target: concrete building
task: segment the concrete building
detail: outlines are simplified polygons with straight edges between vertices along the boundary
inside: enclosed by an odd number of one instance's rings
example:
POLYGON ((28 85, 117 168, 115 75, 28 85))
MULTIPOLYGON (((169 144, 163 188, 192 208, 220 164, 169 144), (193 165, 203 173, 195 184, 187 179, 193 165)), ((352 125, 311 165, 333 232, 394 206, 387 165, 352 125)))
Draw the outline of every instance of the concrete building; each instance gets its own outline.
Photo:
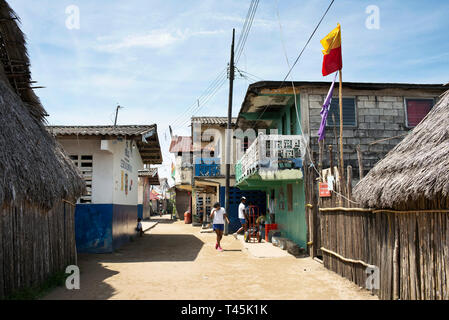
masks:
POLYGON ((153 187, 160 184, 159 180, 158 169, 156 168, 146 168, 137 172, 139 177, 138 181, 138 217, 142 219, 142 220, 149 219, 152 213, 151 198, 151 192, 153 187))
MULTIPOLYGON (((201 219, 203 220, 210 213, 215 202, 220 202, 221 207, 225 207, 225 191, 226 157, 225 153, 226 143, 226 139, 227 117, 192 117, 192 126, 193 162, 193 196, 192 207, 194 224, 198 224, 201 219)), ((250 190, 243 191, 235 186, 235 168, 232 164, 236 163, 241 145, 238 142, 234 133, 232 136, 230 184, 230 199, 228 216, 230 220, 230 224, 228 228, 228 232, 235 232, 240 227, 240 223, 238 219, 238 205, 242 196, 246 196, 251 204, 260 206, 265 211, 265 193, 258 190, 254 191, 250 190)), ((238 118, 232 118, 232 129, 235 129, 235 124, 238 118)))
POLYGON ((77 248, 79 252, 111 252, 119 247, 133 235, 138 215, 138 192, 139 170, 143 169, 145 164, 161 164, 162 160, 156 125, 146 125, 144 126, 56 126, 48 127, 49 132, 53 134, 81 172, 87 185, 88 193, 78 200, 75 219, 77 248))
POLYGON ((192 137, 188 136, 173 136, 169 150, 175 157, 175 174, 174 172, 175 187, 176 210, 179 219, 184 219, 184 212, 192 212, 192 186, 194 182, 193 179, 193 152, 192 137))
MULTIPOLYGON (((299 170, 300 159, 315 154, 314 163, 318 163, 318 131, 321 121, 320 112, 330 86, 329 82, 295 82, 293 87, 291 82, 271 81, 263 81, 250 85, 240 111, 236 126, 245 135, 248 129, 256 130, 257 139, 249 137, 250 145, 238 163, 236 175, 237 187, 244 189, 263 190, 267 192, 267 205, 275 214, 275 220, 283 234, 305 249, 308 242, 307 232, 311 230, 306 221, 303 169, 299 170), (267 166, 261 153, 268 150, 264 144, 271 140, 276 140, 279 144, 271 144, 279 153, 277 168, 264 172, 267 166), (269 130, 264 136, 259 135, 257 130, 269 130), (290 167, 282 165, 285 160, 290 163, 290 167), (295 141, 299 141, 297 151, 294 147, 295 141)), ((360 145, 365 173, 397 144, 409 130, 418 124, 430 110, 445 90, 444 85, 426 84, 351 83, 345 82, 343 86, 343 119, 344 153, 345 165, 352 165, 354 181, 359 175, 356 147, 360 145)), ((326 127, 326 138, 324 145, 333 145, 334 159, 337 159, 338 146, 334 131, 339 135, 339 123, 338 90, 335 91, 326 127)), ((323 167, 328 167, 330 163, 323 163, 323 167)))

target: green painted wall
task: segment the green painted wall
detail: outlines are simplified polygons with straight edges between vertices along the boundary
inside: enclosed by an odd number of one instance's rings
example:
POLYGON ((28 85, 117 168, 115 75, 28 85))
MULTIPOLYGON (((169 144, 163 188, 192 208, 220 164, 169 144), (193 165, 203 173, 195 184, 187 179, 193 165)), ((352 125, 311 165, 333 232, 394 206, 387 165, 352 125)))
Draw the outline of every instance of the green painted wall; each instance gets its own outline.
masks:
MULTIPOLYGON (((278 118, 274 121, 269 129, 278 129, 279 134, 292 135, 301 135, 300 127, 298 124, 296 112, 295 108, 294 99, 292 99, 290 104, 284 107, 280 113, 278 118), (285 131, 283 127, 283 122, 282 120, 285 115, 286 121, 285 120, 286 126, 285 131), (294 126, 294 132, 291 132, 291 121, 293 121, 295 125, 294 126)), ((301 122, 300 105, 300 97, 301 96, 297 95, 297 101, 299 116, 301 122)))
MULTIPOLYGON (((305 215, 305 196, 303 180, 298 180, 294 181, 284 181, 279 185, 275 186, 271 183, 261 181, 259 186, 254 181, 252 187, 246 186, 239 186, 243 189, 248 188, 252 189, 265 190, 267 193, 267 209, 269 206, 269 198, 272 190, 275 191, 276 204, 275 209, 275 218, 279 228, 284 237, 288 238, 296 243, 303 248, 307 248, 307 229, 305 215), (293 210, 288 212, 287 184, 292 184, 293 190, 293 210), (284 201, 284 209, 280 209, 280 201, 284 201), (283 189, 284 198, 281 197, 281 189, 283 189)), ((298 124, 294 101, 292 98, 290 104, 286 105, 279 113, 279 117, 274 121, 269 129, 278 129, 278 134, 293 135, 301 135, 300 125, 298 124), (294 132, 291 132, 291 121, 294 121, 294 132), (286 127, 284 130, 282 118, 285 116, 285 120, 286 127)), ((297 105, 300 110, 300 95, 297 95, 297 105)))
MULTIPOLYGON (((289 183, 285 183, 280 187, 274 188, 276 200, 275 213, 275 218, 279 229, 283 234, 283 236, 295 242, 304 249, 307 245, 307 229, 305 215, 305 197, 303 180, 300 180, 291 182, 293 189, 293 210, 288 212, 288 203, 287 186, 289 183), (280 204, 282 200, 284 203, 284 209, 281 209, 280 204), (281 188, 283 191, 284 197, 281 196, 281 188)), ((267 195, 271 194, 271 189, 267 191, 267 195)))

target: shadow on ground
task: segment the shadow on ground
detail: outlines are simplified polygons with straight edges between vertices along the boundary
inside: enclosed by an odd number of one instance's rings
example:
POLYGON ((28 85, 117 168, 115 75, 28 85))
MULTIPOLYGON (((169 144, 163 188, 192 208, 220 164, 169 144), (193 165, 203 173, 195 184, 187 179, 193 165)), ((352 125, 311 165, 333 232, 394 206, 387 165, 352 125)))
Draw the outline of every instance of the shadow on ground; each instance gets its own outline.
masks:
POLYGON ((105 300, 115 295, 116 291, 112 286, 104 281, 120 273, 117 271, 111 270, 104 266, 99 262, 92 259, 92 255, 86 254, 79 254, 79 259, 78 264, 80 268, 80 290, 69 290, 64 286, 57 287, 42 299, 45 300, 57 300, 61 299, 80 300, 105 300))
POLYGON ((157 216, 153 216, 149 219, 144 221, 151 222, 156 222, 160 224, 172 224, 179 220, 173 220, 157 216))
POLYGON ((193 235, 171 234, 146 234, 142 237, 139 237, 132 242, 128 243, 115 252, 110 254, 105 254, 98 257, 100 262, 124 263, 133 262, 150 262, 154 261, 161 262, 171 262, 194 261, 197 257, 204 244, 200 239, 193 235))

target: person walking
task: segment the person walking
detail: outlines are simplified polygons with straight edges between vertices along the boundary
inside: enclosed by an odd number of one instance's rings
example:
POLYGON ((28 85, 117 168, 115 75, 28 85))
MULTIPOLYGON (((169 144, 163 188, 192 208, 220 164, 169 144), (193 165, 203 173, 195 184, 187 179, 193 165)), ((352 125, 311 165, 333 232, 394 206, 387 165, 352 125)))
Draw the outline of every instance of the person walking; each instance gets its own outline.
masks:
POLYGON ((225 218, 228 224, 230 223, 226 213, 225 209, 221 207, 219 203, 218 202, 214 204, 214 207, 211 212, 210 218, 212 219, 213 223, 213 229, 215 232, 217 236, 217 241, 215 247, 215 249, 221 252, 224 250, 221 247, 221 241, 223 237, 225 218))
POLYGON ((247 214, 246 216, 246 197, 242 197, 241 199, 241 203, 239 204, 238 211, 238 215, 241 226, 233 235, 235 238, 236 240, 238 234, 243 231, 244 232, 245 231, 246 221, 247 214))

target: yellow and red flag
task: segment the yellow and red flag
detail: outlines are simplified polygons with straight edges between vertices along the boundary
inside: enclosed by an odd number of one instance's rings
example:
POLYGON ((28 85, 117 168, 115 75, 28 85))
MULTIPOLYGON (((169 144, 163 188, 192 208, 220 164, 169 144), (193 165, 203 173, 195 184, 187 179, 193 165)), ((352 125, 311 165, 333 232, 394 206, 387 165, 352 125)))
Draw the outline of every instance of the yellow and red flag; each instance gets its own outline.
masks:
POLYGON ((341 37, 341 27, 339 23, 336 28, 329 33, 325 38, 321 40, 321 43, 324 48, 323 52, 324 56, 322 72, 324 77, 328 75, 342 69, 342 60, 341 37))

